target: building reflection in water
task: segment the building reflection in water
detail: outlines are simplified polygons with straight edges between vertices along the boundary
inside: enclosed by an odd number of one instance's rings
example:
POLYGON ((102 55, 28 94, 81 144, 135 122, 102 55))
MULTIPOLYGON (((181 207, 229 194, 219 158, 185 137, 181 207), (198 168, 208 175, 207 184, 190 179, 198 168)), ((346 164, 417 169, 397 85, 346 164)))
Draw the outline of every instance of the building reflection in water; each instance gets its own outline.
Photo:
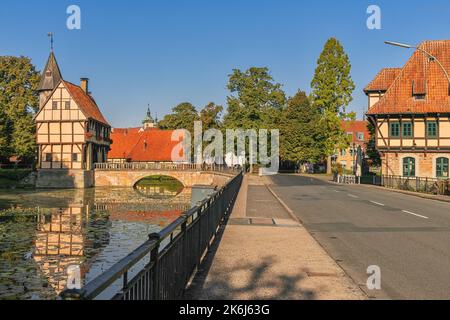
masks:
MULTIPOLYGON (((22 207, 31 203, 40 205, 32 251, 32 259, 35 263, 42 278, 55 293, 55 297, 67 288, 68 272, 69 267, 76 266, 80 273, 82 285, 96 277, 131 252, 145 241, 149 233, 157 232, 180 216, 185 211, 189 209, 191 193, 190 189, 185 189, 174 196, 172 192, 159 193, 158 198, 133 189, 115 188, 105 189, 73 190, 70 194, 46 191, 34 192, 20 198, 23 202, 17 201, 17 206, 22 207), (52 198, 53 208, 43 208, 42 197, 52 198), (160 197, 163 193, 167 197, 160 197)), ((28 289, 39 291, 30 284, 28 289)))
POLYGON ((86 240, 83 233, 83 226, 86 216, 89 211, 89 206, 84 207, 80 206, 54 210, 49 214, 39 214, 35 246, 33 257, 38 266, 48 280, 49 284, 58 294, 66 288, 67 284, 67 271, 69 266, 76 266, 79 268, 82 278, 85 271, 83 267, 85 260, 85 254, 84 250, 86 240))
POLYGON ((142 194, 151 197, 159 198, 164 197, 173 197, 179 194, 181 192, 177 191, 173 191, 159 186, 135 186, 136 190, 142 194))

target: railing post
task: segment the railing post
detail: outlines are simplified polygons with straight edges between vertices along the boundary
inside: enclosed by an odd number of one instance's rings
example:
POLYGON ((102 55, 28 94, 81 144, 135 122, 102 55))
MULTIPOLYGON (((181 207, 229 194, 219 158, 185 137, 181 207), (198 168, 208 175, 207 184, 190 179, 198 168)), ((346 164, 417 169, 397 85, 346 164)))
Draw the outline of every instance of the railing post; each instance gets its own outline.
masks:
POLYGON ((152 293, 150 299, 153 300, 159 300, 160 296, 159 287, 158 275, 159 271, 159 263, 158 265, 159 255, 160 235, 157 233, 153 233, 149 235, 149 239, 157 241, 157 244, 150 253, 150 263, 153 263, 153 270, 151 279, 152 293))

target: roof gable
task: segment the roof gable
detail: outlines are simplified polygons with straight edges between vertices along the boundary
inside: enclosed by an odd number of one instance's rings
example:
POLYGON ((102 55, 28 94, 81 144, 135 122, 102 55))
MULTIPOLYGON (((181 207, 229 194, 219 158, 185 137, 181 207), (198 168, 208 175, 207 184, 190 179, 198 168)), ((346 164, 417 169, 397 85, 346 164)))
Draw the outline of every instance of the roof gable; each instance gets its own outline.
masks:
MULTIPOLYGON (((371 115, 380 114, 414 114, 450 112, 450 107, 449 84, 444 72, 436 61, 430 60, 428 56, 419 50, 416 50, 405 65, 400 73, 389 88, 384 96, 375 104, 370 108, 367 114, 371 115), (415 95, 421 95, 425 94, 424 99, 416 99, 415 95)), ((446 70, 450 70, 450 40, 444 40, 440 41, 427 41, 422 43, 418 48, 428 52, 436 57, 442 64, 446 70)))
POLYGON ((380 71, 372 81, 364 88, 364 92, 368 93, 369 92, 374 91, 378 92, 379 91, 387 91, 388 89, 392 84, 400 73, 402 69, 403 68, 385 68, 380 71))
POLYGON ((94 99, 90 95, 85 92, 78 86, 71 83, 67 81, 62 80, 64 85, 80 109, 86 117, 86 118, 90 118, 108 126, 110 126, 106 119, 103 116, 94 99))

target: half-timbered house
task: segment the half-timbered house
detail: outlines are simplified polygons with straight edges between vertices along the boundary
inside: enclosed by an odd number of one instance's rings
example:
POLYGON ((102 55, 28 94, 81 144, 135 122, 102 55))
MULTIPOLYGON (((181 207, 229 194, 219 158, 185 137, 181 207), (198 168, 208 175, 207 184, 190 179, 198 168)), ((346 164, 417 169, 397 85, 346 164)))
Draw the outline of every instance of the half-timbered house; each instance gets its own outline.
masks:
POLYGON ((450 40, 443 41, 427 41, 422 43, 401 69, 385 69, 366 87, 365 91, 369 98, 368 118, 376 128, 376 145, 381 154, 383 174, 389 175, 443 178, 449 178, 450 140, 450 89, 449 82, 443 69, 450 71, 450 40))
POLYGON ((35 117, 38 149, 38 187, 55 186, 54 182, 57 182, 59 187, 85 187, 91 184, 92 171, 96 162, 106 162, 110 144, 110 134, 111 128, 89 91, 88 78, 82 78, 79 86, 64 80, 61 75, 55 56, 52 51, 43 74, 39 88, 40 100, 40 108, 35 117))

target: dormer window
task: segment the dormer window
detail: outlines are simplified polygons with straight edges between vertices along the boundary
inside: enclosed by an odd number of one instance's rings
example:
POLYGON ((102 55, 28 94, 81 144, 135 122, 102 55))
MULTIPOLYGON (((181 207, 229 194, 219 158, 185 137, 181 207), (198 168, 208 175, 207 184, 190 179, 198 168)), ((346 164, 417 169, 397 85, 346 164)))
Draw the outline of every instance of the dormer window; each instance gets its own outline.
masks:
POLYGON ((358 131, 357 136, 358 141, 364 141, 364 134, 363 132, 359 132, 358 131))
POLYGON ((412 81, 412 95, 415 100, 425 100, 426 96, 426 87, 427 87, 425 79, 418 79, 412 81))

